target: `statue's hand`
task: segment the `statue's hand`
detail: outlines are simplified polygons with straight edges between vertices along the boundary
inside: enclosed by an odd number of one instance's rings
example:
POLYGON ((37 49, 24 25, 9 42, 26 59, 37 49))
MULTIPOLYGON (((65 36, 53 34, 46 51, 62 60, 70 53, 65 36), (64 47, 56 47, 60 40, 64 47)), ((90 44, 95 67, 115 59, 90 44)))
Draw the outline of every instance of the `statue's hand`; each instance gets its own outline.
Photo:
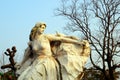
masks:
POLYGON ((17 70, 21 68, 21 63, 17 63, 16 62, 15 67, 17 70))
POLYGON ((85 46, 85 43, 82 41, 77 41, 76 45, 77 44, 83 46, 85 46))
POLYGON ((81 41, 83 42, 84 46, 89 47, 90 47, 89 42, 86 40, 81 41))

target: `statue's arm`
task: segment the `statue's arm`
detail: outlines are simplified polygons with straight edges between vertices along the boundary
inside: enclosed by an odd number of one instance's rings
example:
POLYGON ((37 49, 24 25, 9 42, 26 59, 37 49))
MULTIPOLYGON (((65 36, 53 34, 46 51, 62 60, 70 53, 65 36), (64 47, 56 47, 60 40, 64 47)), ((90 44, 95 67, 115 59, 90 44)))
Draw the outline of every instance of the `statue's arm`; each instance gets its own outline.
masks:
POLYGON ((83 45, 85 44, 83 43, 78 40, 73 39, 65 37, 57 36, 51 35, 47 35, 48 39, 51 41, 59 41, 67 43, 70 43, 83 45))
POLYGON ((30 52, 30 48, 28 47, 25 51, 24 56, 21 62, 21 65, 25 63, 29 58, 30 52))
POLYGON ((65 36, 66 38, 70 38, 75 40, 79 40, 79 38, 72 36, 65 36))
POLYGON ((65 35, 61 33, 56 32, 56 34, 55 35, 59 37, 71 38, 72 39, 76 40, 80 40, 80 39, 74 36, 65 35))
POLYGON ((18 69, 20 69, 23 64, 29 59, 30 52, 29 51, 29 47, 25 50, 24 55, 22 61, 15 64, 15 67, 18 69))

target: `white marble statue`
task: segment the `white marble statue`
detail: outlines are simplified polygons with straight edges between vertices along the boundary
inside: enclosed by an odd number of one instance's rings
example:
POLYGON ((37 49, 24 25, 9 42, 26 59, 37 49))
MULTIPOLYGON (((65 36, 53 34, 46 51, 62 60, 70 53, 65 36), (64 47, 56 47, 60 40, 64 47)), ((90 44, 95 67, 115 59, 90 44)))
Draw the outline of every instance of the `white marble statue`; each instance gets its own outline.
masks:
POLYGON ((79 80, 80 78, 79 76, 83 70, 83 68, 86 62, 88 57, 89 57, 90 51, 90 47, 88 42, 84 40, 82 41, 81 41, 75 37, 71 36, 68 36, 62 35, 58 33, 55 35, 51 35, 43 34, 44 31, 46 27, 46 24, 44 23, 36 23, 36 24, 31 31, 30 36, 30 42, 28 43, 28 47, 25 51, 24 57, 22 61, 19 65, 20 66, 17 72, 20 76, 19 75, 18 80, 79 80))

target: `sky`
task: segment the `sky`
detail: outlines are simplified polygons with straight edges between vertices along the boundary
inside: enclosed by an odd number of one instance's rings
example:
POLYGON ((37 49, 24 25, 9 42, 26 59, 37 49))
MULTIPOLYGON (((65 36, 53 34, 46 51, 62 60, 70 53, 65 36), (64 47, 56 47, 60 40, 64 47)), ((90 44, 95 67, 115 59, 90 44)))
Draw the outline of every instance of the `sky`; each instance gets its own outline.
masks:
MULTIPOLYGON (((37 22, 45 22, 47 25, 47 29, 46 27, 45 33, 50 34, 57 32, 55 31, 62 32, 63 30, 63 28, 65 24, 64 19, 64 18, 56 16, 55 15, 55 9, 59 7, 60 5, 60 0, 0 0, 0 54, 3 54, 6 50, 8 48, 12 49, 12 46, 16 46, 17 50, 16 57, 17 55, 17 60, 21 59, 21 56, 23 56, 25 48, 27 47, 27 43, 29 40, 29 35, 32 28, 35 24, 37 22)), ((2 57, 1 55, 0 58, 2 57)))

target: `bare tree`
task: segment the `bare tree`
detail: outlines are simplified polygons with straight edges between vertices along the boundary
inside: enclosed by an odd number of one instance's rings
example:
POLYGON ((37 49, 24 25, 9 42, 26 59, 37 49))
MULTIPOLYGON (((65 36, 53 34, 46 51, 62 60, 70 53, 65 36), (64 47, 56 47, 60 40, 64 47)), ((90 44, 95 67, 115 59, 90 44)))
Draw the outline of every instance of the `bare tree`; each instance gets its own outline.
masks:
POLYGON ((92 51, 90 57, 91 62, 96 69, 101 71, 104 75, 104 79, 107 80, 115 80, 114 74, 116 71, 116 69, 120 68, 120 65, 115 59, 120 57, 120 33, 119 35, 120 29, 120 0, 83 0, 84 1, 78 0, 61 0, 62 4, 59 9, 58 7, 57 9, 57 13, 55 13, 59 16, 62 16, 66 18, 68 21, 68 25, 67 23, 66 29, 74 32, 77 31, 83 34, 87 40, 91 43, 91 47, 92 51), (93 55, 97 55, 95 54, 99 55, 99 56, 95 62, 94 58, 93 60, 93 55), (100 64, 96 64, 96 62, 97 61, 100 62, 100 64))

